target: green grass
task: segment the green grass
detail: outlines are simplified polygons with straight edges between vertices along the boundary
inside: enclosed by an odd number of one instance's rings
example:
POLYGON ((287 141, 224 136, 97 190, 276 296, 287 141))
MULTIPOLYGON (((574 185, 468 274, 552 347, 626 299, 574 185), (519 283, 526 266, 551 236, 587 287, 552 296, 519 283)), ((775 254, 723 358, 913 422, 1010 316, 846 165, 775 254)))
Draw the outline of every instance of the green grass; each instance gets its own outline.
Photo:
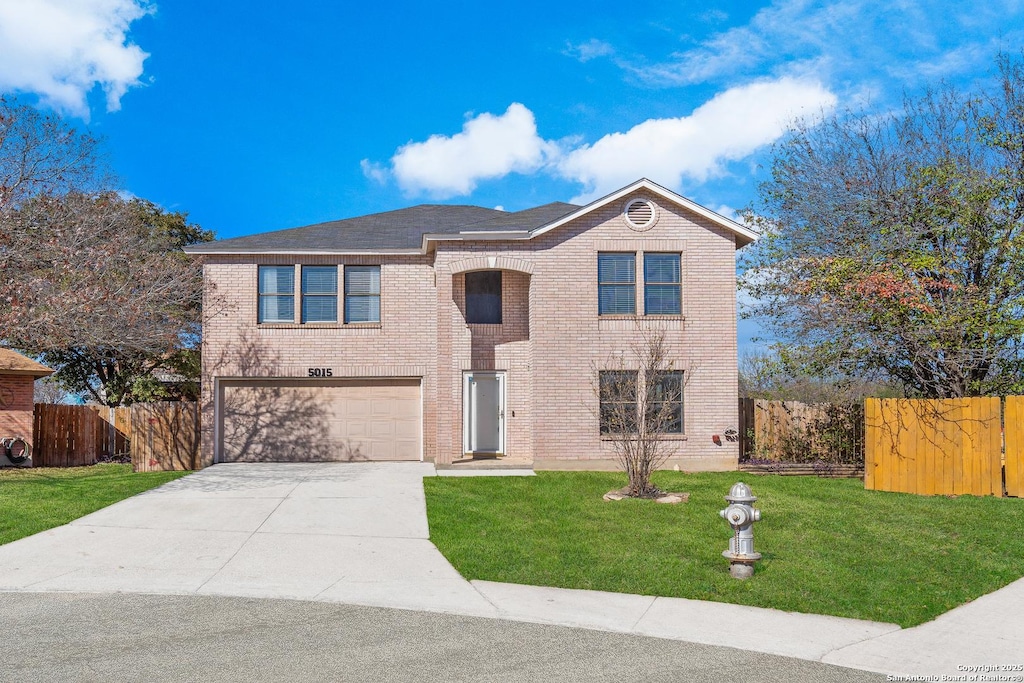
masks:
POLYGON ((164 472, 132 473, 130 465, 116 464, 99 464, 91 467, 56 468, 0 469, 0 545, 67 523, 123 499, 183 476, 188 472, 164 472))
POLYGON ((685 474, 659 471, 654 482, 664 490, 691 492, 690 502, 672 506, 639 500, 604 502, 601 495, 626 483, 623 474, 543 472, 532 478, 427 478, 425 482, 431 539, 466 579, 473 579, 708 600, 896 623, 906 627, 917 625, 1024 576, 1024 500, 970 497, 932 497, 865 491, 860 481, 721 473, 685 474), (755 526, 755 546, 763 555, 752 580, 732 580, 721 552, 727 548, 731 529, 718 515, 730 486, 741 478, 751 485, 763 517, 755 526))

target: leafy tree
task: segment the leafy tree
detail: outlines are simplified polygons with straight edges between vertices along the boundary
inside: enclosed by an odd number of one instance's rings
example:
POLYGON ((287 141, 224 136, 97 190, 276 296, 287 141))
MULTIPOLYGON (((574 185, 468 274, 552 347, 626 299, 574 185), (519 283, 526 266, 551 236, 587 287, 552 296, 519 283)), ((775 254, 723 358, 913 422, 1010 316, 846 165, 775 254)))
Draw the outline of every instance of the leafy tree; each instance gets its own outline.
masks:
POLYGON ((202 295, 201 266, 181 251, 182 246, 214 238, 212 233, 188 222, 186 214, 165 211, 150 202, 95 188, 109 182, 98 159, 95 139, 76 132, 58 119, 0 99, 0 338, 5 344, 34 354, 58 370, 53 378, 66 389, 109 405, 196 393, 202 295), (155 369, 181 378, 172 391, 153 377, 155 369))
POLYGON ((775 150, 770 179, 762 186, 760 203, 748 215, 765 236, 746 256, 743 285, 755 299, 749 314, 763 318, 769 330, 788 346, 790 357, 808 372, 823 376, 877 377, 898 382, 909 396, 948 397, 1024 391, 1024 172, 1024 69, 1020 61, 1003 56, 998 59, 998 79, 992 87, 964 95, 946 86, 905 102, 901 111, 882 116, 844 112, 816 121, 798 121, 775 150))

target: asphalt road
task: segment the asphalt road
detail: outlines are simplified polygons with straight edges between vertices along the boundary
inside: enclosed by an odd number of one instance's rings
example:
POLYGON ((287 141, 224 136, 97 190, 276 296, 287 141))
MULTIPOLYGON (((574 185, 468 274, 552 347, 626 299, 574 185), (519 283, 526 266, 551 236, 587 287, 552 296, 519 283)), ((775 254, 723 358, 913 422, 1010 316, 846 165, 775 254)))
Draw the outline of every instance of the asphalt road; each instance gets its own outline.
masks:
POLYGON ((0 681, 147 681, 454 681, 723 681, 813 681, 817 683, 885 680, 885 676, 807 661, 712 646, 554 626, 438 614, 287 600, 122 594, 0 593, 0 625, 5 646, 0 657, 0 681))

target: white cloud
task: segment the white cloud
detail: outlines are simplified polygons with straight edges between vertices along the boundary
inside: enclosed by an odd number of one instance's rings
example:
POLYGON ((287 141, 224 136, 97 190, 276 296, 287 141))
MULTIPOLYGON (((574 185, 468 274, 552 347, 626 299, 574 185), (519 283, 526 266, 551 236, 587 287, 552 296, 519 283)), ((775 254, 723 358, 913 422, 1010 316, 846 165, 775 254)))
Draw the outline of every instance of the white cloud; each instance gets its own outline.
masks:
POLYGON ((386 167, 379 163, 372 162, 368 159, 364 159, 359 163, 364 176, 380 184, 385 184, 390 176, 389 170, 386 167))
POLYGON ((144 0, 0 0, 0 91, 34 92, 49 106, 84 117, 88 116, 86 96, 97 84, 105 91, 108 111, 119 110, 121 98, 130 87, 139 85, 144 61, 149 55, 136 45, 128 41, 127 34, 130 24, 153 10, 144 0))
POLYGON ((725 163, 741 159, 779 138, 793 118, 834 108, 836 96, 819 83, 785 77, 776 80, 757 82, 724 91, 696 109, 691 115, 675 118, 646 120, 625 132, 606 135, 591 145, 584 145, 568 153, 558 164, 559 174, 584 185, 584 192, 572 200, 576 202, 590 201, 644 176, 672 188, 679 188, 685 178, 699 184, 720 173, 725 163))
POLYGON ((752 83, 723 91, 685 117, 646 120, 625 132, 609 133, 592 144, 583 144, 577 136, 555 143, 538 135, 534 114, 522 104, 514 103, 500 117, 486 113, 467 120, 461 132, 451 136, 434 135, 422 142, 411 142, 399 148, 387 166, 364 159, 360 164, 366 177, 382 184, 393 178, 404 192, 411 195, 424 194, 440 199, 471 194, 479 181, 519 173, 547 172, 582 185, 583 191, 571 201, 588 202, 644 176, 673 189, 681 189, 685 179, 695 186, 723 172, 725 164, 745 158, 779 138, 794 118, 826 112, 834 107, 838 98, 817 81, 787 77, 752 83))
POLYGON ((711 35, 694 46, 655 64, 638 59, 636 65, 621 57, 618 63, 644 80, 659 85, 683 85, 707 82, 723 82, 765 73, 794 76, 811 72, 818 78, 830 83, 853 83, 856 89, 867 80, 898 80, 904 87, 933 82, 938 78, 956 76, 988 64, 997 50, 1019 43, 1024 36, 1018 20, 1022 10, 1020 0, 965 0, 952 6, 943 0, 909 0, 898 2, 875 0, 836 0, 830 3, 807 0, 776 0, 758 11, 748 22, 711 35), (889 41, 879 36, 895 36, 889 41))
POLYGON ((529 173, 538 170, 558 154, 558 146, 538 135, 533 113, 521 104, 513 102, 501 116, 485 113, 466 121, 461 132, 451 136, 433 135, 423 142, 411 142, 399 148, 391 160, 391 171, 400 187, 408 194, 427 194, 439 199, 470 194, 481 180, 502 177, 512 172, 529 173))
POLYGON ((586 42, 579 44, 572 44, 570 41, 562 54, 575 58, 583 64, 595 58, 612 55, 615 51, 613 47, 609 43, 593 38, 586 42))

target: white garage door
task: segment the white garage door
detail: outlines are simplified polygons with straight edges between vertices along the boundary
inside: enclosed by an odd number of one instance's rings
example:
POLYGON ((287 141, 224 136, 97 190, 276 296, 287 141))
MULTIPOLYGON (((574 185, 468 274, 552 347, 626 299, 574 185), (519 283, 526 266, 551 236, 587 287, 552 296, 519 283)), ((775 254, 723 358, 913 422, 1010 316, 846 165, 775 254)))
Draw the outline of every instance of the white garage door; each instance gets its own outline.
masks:
POLYGON ((235 462, 420 460, 421 418, 420 382, 416 379, 350 380, 275 380, 226 380, 221 382, 219 399, 220 433, 219 462, 235 462))

